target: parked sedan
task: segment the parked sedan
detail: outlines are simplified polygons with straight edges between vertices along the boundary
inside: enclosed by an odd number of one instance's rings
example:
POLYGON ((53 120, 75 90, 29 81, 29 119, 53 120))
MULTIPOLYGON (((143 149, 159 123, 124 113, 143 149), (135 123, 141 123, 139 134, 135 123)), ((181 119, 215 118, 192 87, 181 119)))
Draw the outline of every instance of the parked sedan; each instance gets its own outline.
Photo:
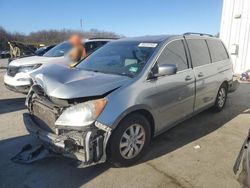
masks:
POLYGON ((102 163, 108 160, 117 166, 126 166, 134 163, 143 156, 152 138, 169 129, 184 120, 208 108, 213 107, 215 111, 221 111, 225 105, 227 98, 227 93, 231 86, 233 77, 232 64, 223 43, 217 38, 203 34, 197 35, 186 34, 182 35, 152 36, 121 39, 107 44, 96 51, 73 68, 57 65, 48 66, 31 73, 34 84, 27 97, 26 104, 30 113, 24 115, 24 122, 28 131, 44 143, 46 148, 60 154, 78 159, 86 166, 102 163))

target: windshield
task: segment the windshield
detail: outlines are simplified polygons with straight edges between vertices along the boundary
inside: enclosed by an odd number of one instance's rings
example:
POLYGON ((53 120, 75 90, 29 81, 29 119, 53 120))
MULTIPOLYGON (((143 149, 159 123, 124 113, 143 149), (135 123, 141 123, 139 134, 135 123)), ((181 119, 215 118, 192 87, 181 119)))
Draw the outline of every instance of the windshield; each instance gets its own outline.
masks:
POLYGON ((43 56, 48 57, 58 57, 63 56, 68 52, 70 51, 72 47, 70 43, 68 42, 63 42, 57 45, 53 48, 43 55, 43 56))
POLYGON ((35 51, 35 54, 38 56, 42 56, 46 51, 47 47, 42 47, 38 49, 35 51))
POLYGON ((133 77, 139 74, 143 68, 154 51, 154 50, 158 43, 143 43, 132 41, 120 41, 118 42, 112 42, 102 47, 89 56, 78 64, 77 67, 78 68, 90 71, 106 73, 123 75, 133 77))

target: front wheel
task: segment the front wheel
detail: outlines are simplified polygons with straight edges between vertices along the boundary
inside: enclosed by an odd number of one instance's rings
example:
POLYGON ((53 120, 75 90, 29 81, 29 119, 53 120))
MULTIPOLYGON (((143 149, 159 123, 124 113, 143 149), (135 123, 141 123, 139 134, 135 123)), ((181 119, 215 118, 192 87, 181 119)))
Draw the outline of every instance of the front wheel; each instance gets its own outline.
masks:
POLYGON ((109 159, 111 163, 118 167, 123 166, 128 166, 134 163, 141 158, 150 142, 150 125, 146 118, 143 116, 139 114, 133 114, 122 120, 122 121, 118 126, 116 130, 112 133, 109 143, 109 159))
POLYGON ((224 82, 219 89, 216 100, 214 107, 214 110, 218 112, 222 110, 224 107, 227 99, 227 95, 228 89, 226 84, 224 82))

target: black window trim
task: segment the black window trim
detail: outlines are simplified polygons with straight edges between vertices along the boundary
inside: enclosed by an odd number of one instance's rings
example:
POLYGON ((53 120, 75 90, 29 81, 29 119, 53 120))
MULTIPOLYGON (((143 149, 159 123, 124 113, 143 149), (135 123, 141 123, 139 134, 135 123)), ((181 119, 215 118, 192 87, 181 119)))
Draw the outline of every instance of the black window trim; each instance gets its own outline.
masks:
POLYGON ((183 41, 184 45, 186 54, 188 63, 188 68, 192 68, 193 70, 192 58, 191 60, 191 55, 187 42, 185 35, 183 41))
POLYGON ((208 45, 207 39, 204 39, 206 43, 207 48, 209 53, 210 60, 210 64, 212 64, 213 63, 211 54, 210 49, 208 45))

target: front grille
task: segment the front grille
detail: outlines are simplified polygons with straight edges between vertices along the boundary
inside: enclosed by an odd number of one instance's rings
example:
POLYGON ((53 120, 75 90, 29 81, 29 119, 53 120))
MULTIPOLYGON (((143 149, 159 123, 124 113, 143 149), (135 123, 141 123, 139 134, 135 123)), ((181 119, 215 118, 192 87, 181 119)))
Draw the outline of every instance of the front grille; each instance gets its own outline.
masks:
POLYGON ((33 101, 32 106, 32 112, 34 119, 41 129, 45 130, 49 132, 55 133, 55 122, 57 118, 56 114, 56 110, 50 107, 49 107, 42 103, 38 101, 33 101))
POLYGON ((7 69, 7 75, 11 76, 12 77, 13 77, 17 74, 19 67, 13 66, 9 66, 7 69))

